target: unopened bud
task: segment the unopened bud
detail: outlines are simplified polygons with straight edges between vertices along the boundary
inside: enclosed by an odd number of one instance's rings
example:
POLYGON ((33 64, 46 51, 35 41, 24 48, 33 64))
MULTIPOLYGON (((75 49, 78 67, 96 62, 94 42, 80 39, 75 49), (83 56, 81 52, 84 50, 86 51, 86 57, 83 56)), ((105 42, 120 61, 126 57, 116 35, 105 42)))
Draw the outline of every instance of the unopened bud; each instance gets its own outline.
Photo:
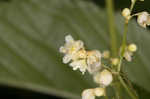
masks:
POLYGON ((124 8, 122 12, 122 16, 126 19, 129 20, 131 16, 130 17, 131 12, 129 8, 124 8))
POLYGON ((105 69, 106 70, 104 70, 101 72, 94 75, 94 80, 95 82, 100 84, 101 86, 105 86, 104 87, 109 85, 112 81, 113 80, 112 73, 105 69))
POLYGON ((95 96, 101 97, 99 96, 105 96, 105 88, 95 88, 94 91, 95 96))
POLYGON ((111 61, 112 65, 118 65, 119 61, 119 59, 117 58, 112 58, 111 61))
POLYGON ((82 99, 95 99, 94 89, 87 89, 83 91, 82 94, 82 99))
POLYGON ((138 16, 137 21, 139 25, 145 28, 146 28, 147 25, 150 25, 150 17, 148 12, 142 12, 138 14, 138 16))
POLYGON ((128 50, 131 52, 135 52, 137 50, 137 46, 135 44, 131 44, 128 46, 128 50))

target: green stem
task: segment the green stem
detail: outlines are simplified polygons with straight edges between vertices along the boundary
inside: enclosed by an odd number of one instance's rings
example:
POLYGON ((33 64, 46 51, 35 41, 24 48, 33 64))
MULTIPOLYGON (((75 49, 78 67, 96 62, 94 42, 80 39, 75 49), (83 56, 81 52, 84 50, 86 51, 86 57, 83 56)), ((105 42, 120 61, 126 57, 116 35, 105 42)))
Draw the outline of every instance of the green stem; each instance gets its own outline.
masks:
POLYGON ((105 99, 108 99, 108 96, 106 94, 105 99))
POLYGON ((133 99, 138 99, 138 98, 131 90, 126 84, 120 75, 118 75, 118 78, 123 87, 125 88, 128 93, 132 98, 133 99))
POLYGON ((137 0, 134 0, 134 2, 132 2, 130 9, 131 13, 137 0))
POLYGON ((128 22, 129 21, 125 22, 124 29, 123 38, 121 47, 120 58, 118 66, 118 72, 120 72, 121 68, 122 61, 124 53, 125 53, 126 45, 127 36, 128 28, 128 22))
POLYGON ((115 99, 121 99, 120 92, 120 84, 121 83, 117 82, 113 85, 113 87, 116 93, 115 94, 115 99))
POLYGON ((138 96, 132 85, 130 81, 125 74, 122 76, 125 81, 126 83, 127 81, 127 84, 130 88, 133 93, 134 91, 134 93, 138 98, 138 96))
POLYGON ((114 11, 114 5, 113 7, 114 3, 113 5, 113 0, 106 0, 107 12, 108 20, 109 30, 111 41, 110 42, 111 46, 112 56, 115 57, 117 56, 117 37, 116 39, 117 35, 116 37, 115 24, 114 11))

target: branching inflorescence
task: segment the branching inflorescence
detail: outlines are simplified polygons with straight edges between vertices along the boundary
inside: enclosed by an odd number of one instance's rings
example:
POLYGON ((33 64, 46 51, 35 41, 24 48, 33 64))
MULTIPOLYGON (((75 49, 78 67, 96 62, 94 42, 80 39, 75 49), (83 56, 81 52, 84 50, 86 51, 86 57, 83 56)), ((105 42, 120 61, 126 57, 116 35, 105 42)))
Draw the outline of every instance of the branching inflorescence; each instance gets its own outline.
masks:
MULTIPOLYGON (((146 26, 150 25, 150 17, 147 11, 146 13, 145 11, 134 14, 132 14, 132 10, 137 0, 131 0, 131 6, 132 7, 123 9, 122 14, 122 15, 125 19, 125 24, 123 38, 122 44, 118 53, 118 56, 114 57, 112 57, 110 51, 107 50, 102 53, 98 50, 86 50, 84 46, 84 43, 80 40, 74 40, 72 36, 71 35, 67 35, 65 38, 65 42, 64 46, 61 46, 59 50, 60 52, 64 54, 63 61, 64 65, 65 64, 69 63, 69 66, 73 68, 73 70, 78 70, 78 69, 82 72, 83 76, 85 72, 88 71, 93 77, 94 82, 98 84, 98 85, 96 88, 86 89, 82 92, 82 99, 95 99, 95 97, 99 97, 103 96, 107 98, 108 98, 107 95, 106 88, 109 86, 117 87, 113 83, 119 82, 126 90, 131 97, 133 99, 138 99, 138 97, 134 89, 129 86, 128 85, 127 81, 124 80, 123 75, 124 75, 123 71, 121 71, 122 60, 124 59, 129 62, 131 62, 133 54, 137 51, 137 46, 134 44, 133 43, 128 45, 126 44, 126 40, 127 28, 129 21, 132 17, 137 16, 137 21, 139 25, 145 28, 146 28, 146 26), (105 62, 103 60, 107 61, 107 64, 105 64, 105 62)), ((117 97, 117 94, 115 99, 120 99, 120 98, 119 94, 117 97)))

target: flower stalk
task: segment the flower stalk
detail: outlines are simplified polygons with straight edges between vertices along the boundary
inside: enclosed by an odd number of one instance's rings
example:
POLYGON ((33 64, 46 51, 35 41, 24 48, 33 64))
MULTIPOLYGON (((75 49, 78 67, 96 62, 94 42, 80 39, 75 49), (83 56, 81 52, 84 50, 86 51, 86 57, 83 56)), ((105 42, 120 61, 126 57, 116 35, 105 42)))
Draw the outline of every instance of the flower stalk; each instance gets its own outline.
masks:
POLYGON ((111 46, 112 56, 115 57, 117 56, 117 36, 116 32, 115 28, 116 30, 115 26, 115 22, 114 18, 115 20, 114 15, 114 4, 113 0, 106 0, 107 13, 108 19, 108 24, 109 28, 110 38, 111 39, 110 42, 111 46))

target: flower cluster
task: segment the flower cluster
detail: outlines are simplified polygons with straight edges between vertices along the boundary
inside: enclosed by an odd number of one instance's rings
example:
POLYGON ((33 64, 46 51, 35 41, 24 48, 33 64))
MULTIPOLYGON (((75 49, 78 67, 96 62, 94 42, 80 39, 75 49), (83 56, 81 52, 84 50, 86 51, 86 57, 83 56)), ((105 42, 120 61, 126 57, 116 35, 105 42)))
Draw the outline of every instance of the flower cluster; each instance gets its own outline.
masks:
MULTIPOLYGON (((107 91, 106 90, 108 86, 112 85, 114 88, 116 81, 120 81, 120 82, 124 87, 126 89, 128 87, 122 77, 123 73, 121 67, 123 60, 124 59, 129 62, 131 62, 133 54, 137 51, 137 47, 135 44, 131 44, 127 45, 126 38, 127 40, 126 33, 127 33, 126 29, 129 21, 132 17, 137 16, 137 21, 140 26, 145 28, 150 25, 150 14, 147 12, 142 12, 134 14, 132 14, 132 10, 137 0, 131 0, 131 7, 129 8, 124 8, 122 12, 122 15, 125 19, 125 30, 123 39, 120 51, 118 51, 118 55, 115 55, 111 56, 110 52, 107 50, 102 53, 98 50, 86 50, 84 45, 83 41, 79 40, 74 40, 74 39, 71 35, 67 35, 65 38, 65 43, 64 45, 60 47, 59 51, 64 54, 63 61, 64 64, 70 64, 68 65, 74 69, 72 70, 80 70, 82 74, 86 74, 85 73, 87 70, 93 77, 94 82, 97 83, 98 86, 95 88, 85 89, 82 93, 82 99, 95 99, 95 97, 108 96, 106 95, 107 91), (107 66, 105 64, 106 62, 107 66), (103 61, 104 59, 104 63, 103 61)), ((136 97, 136 95, 131 95, 133 98, 133 96, 136 97)), ((142 1, 144 0, 140 0, 138 1, 142 1)))
MULTIPOLYGON (((122 16, 127 20, 127 23, 132 17, 137 16, 137 22, 141 27, 145 28, 147 28, 145 27, 150 25, 150 14, 148 12, 144 11, 134 14, 131 15, 132 9, 130 8, 131 9, 127 8, 124 8, 122 12, 122 16)), ((131 0, 132 4, 135 4, 136 0, 131 0)), ((139 1, 143 1, 145 0, 141 0, 139 1)))
POLYGON ((136 52, 137 48, 138 47, 134 44, 131 44, 127 46, 124 54, 124 58, 128 61, 131 62, 132 60, 133 53, 136 52))
POLYGON ((64 54, 65 54, 63 58, 63 63, 67 64, 67 63, 71 62, 70 63, 69 65, 74 68, 72 69, 75 70, 79 69, 82 73, 83 75, 86 71, 87 69, 91 74, 97 71, 101 68, 101 59, 102 55, 101 55, 100 51, 96 50, 88 51, 86 51, 84 47, 84 43, 82 41, 78 40, 77 41, 73 39, 74 38, 70 35, 67 35, 65 38, 65 45, 61 47, 60 48, 60 52, 64 54))
POLYGON ((63 61, 66 65, 68 62, 70 66, 75 70, 79 69, 82 73, 83 74, 87 71, 91 74, 93 75, 94 79, 95 82, 100 85, 99 87, 91 89, 87 89, 83 91, 82 95, 82 99, 95 99, 95 96, 105 96, 105 87, 106 87, 111 84, 112 80, 113 82, 113 77, 111 72, 109 70, 105 69, 102 68, 101 58, 108 59, 110 55, 109 51, 104 51, 101 55, 100 51, 96 50, 89 50, 91 51, 85 50, 84 43, 82 41, 78 40, 74 40, 72 36, 71 35, 67 35, 65 38, 65 42, 64 46, 61 46, 59 50, 60 52, 64 54, 63 61))

